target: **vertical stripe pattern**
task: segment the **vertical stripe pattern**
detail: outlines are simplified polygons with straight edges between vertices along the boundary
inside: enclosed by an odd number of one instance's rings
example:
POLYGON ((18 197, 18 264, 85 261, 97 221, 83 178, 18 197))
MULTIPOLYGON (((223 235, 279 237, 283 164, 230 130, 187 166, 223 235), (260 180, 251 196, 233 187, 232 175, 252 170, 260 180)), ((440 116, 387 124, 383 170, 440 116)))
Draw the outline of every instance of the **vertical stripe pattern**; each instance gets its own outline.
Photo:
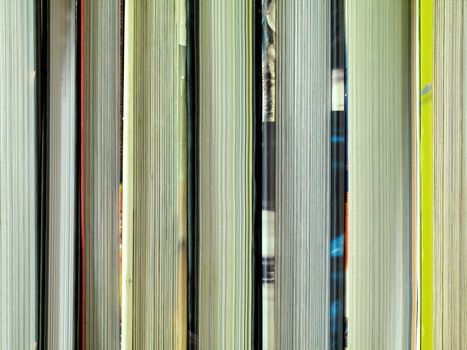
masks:
POLYGON ((199 349, 250 349, 252 345, 252 201, 252 49, 252 0, 199 0, 199 111, 199 263, 199 349))
POLYGON ((281 349, 325 349, 329 348, 330 298, 329 276, 330 266, 330 171, 329 162, 330 156, 331 94, 330 73, 331 69, 330 54, 331 50, 330 35, 331 1, 286 0, 277 2, 277 86, 276 147, 277 151, 276 170, 276 267, 276 287, 275 291, 276 305, 276 348, 281 349))
POLYGON ((348 321, 348 347, 355 350, 378 349, 410 349, 412 308, 411 301, 412 242, 411 221, 411 160, 410 135, 411 131, 410 70, 410 3, 404 0, 391 1, 377 0, 346 0, 346 8, 348 21, 348 84, 349 230, 346 302, 348 321))
POLYGON ((434 0, 433 23, 434 32, 433 111, 433 262, 433 349, 463 349, 467 347, 467 257, 465 253, 467 246, 467 102, 467 5, 465 1, 448 0, 444 1, 434 0))
POLYGON ((0 0, 0 81, 0 302, 0 350, 21 349, 34 349, 38 343, 37 324, 38 305, 37 284, 37 242, 38 238, 37 205, 37 197, 36 126, 36 108, 35 17, 35 0, 20 0, 16 1, 0 0))
POLYGON ((84 345, 85 349, 116 349, 120 341, 119 298, 119 181, 120 168, 119 161, 119 128, 120 64, 119 12, 120 6, 118 1, 105 0, 103 1, 86 1, 84 19, 84 113, 84 205, 85 263, 84 261, 85 276, 84 345))

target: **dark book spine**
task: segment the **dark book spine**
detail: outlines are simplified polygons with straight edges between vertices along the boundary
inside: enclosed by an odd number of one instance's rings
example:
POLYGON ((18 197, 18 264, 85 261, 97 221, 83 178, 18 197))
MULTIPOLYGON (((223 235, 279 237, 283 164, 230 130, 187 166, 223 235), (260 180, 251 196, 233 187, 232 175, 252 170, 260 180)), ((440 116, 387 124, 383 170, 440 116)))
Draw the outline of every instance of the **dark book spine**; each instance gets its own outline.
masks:
POLYGON ((253 171, 252 176, 252 191, 253 229, 252 252, 252 336, 252 349, 262 349, 262 305, 262 248, 262 213, 263 179, 262 162, 263 156, 262 141, 262 131, 263 127, 262 118, 262 110, 263 112, 262 99, 263 88, 262 79, 262 21, 263 17, 262 8, 262 0, 256 0, 252 2, 252 19, 253 29, 252 33, 253 37, 252 46, 252 76, 253 106, 252 145, 253 149, 252 166, 253 171))
POLYGON ((331 295, 330 325, 331 349, 339 350, 344 348, 345 318, 345 256, 346 204, 347 190, 346 186, 347 176, 347 161, 346 152, 347 146, 346 125, 345 90, 345 17, 344 0, 331 0, 331 82, 332 96, 331 129, 331 237, 331 283, 330 287, 331 295))
POLYGON ((262 93, 261 108, 261 160, 257 160, 261 163, 261 267, 262 329, 262 349, 275 349, 275 248, 276 174, 276 55, 276 26, 275 22, 276 14, 276 0, 262 0, 261 19, 261 64, 262 70, 261 83, 262 93))
POLYGON ((50 52, 49 45, 49 0, 36 0, 36 15, 35 19, 36 35, 36 139, 37 188, 38 192, 37 199, 37 213, 38 235, 37 245, 38 253, 38 269, 37 273, 38 279, 38 311, 37 321, 38 349, 47 349, 48 299, 48 248, 49 244, 48 233, 48 217, 49 203, 48 199, 49 185, 49 134, 50 130, 49 115, 49 98, 50 94, 49 83, 49 56, 50 52))
POLYGON ((188 291, 187 295, 188 315, 188 349, 196 350, 199 346, 198 300, 199 260, 199 189, 198 185, 199 173, 199 103, 199 91, 198 74, 199 70, 198 41, 198 11, 199 5, 198 0, 187 1, 187 65, 186 69, 187 75, 187 122, 188 136, 187 134, 188 152, 187 156, 188 162, 188 184, 187 188, 188 200, 187 226, 188 238, 188 291))

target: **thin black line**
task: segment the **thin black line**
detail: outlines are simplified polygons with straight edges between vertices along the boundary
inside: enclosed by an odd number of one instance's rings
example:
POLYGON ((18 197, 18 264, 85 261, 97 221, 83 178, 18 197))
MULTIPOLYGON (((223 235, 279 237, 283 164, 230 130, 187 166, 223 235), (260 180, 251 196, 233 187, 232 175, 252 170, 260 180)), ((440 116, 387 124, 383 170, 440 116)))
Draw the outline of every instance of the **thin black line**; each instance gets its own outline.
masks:
POLYGON ((49 80, 48 70, 49 68, 49 0, 36 0, 36 14, 35 19, 36 23, 36 136, 37 183, 37 214, 38 236, 37 245, 38 255, 37 273, 38 279, 38 306, 37 325, 38 349, 47 349, 48 293, 48 222, 49 154, 49 80))
POLYGON ((199 40, 198 36, 199 20, 199 4, 198 0, 188 1, 187 12, 187 29, 188 33, 187 54, 187 99, 188 153, 187 157, 188 177, 188 204, 188 218, 187 222, 188 236, 188 291, 187 295, 188 299, 187 303, 188 307, 188 349, 198 350, 198 338, 199 327, 198 322, 198 313, 199 243, 199 190, 198 186, 199 172, 199 88, 198 76, 199 70, 199 40))
POLYGON ((76 60, 76 74, 75 78, 76 82, 76 104, 75 133, 76 137, 75 154, 75 199, 76 203, 75 210, 75 255, 74 304, 74 332, 74 343, 76 349, 81 349, 82 341, 81 337, 82 331, 81 308, 82 285, 81 280, 82 271, 81 270, 82 263, 81 259, 82 255, 81 236, 81 190, 80 186, 81 166, 81 125, 81 83, 80 79, 81 75, 81 23, 80 18, 81 0, 75 0, 75 20, 76 40, 75 44, 76 60))
POLYGON ((252 314, 252 349, 262 349, 262 283, 261 276, 262 272, 261 239, 262 234, 261 219, 262 164, 262 35, 262 0, 257 0, 253 2, 252 35, 253 35, 252 46, 252 64, 253 70, 252 74, 253 108, 253 133, 252 137, 253 155, 252 160, 253 164, 252 185, 253 231, 252 254, 252 314))

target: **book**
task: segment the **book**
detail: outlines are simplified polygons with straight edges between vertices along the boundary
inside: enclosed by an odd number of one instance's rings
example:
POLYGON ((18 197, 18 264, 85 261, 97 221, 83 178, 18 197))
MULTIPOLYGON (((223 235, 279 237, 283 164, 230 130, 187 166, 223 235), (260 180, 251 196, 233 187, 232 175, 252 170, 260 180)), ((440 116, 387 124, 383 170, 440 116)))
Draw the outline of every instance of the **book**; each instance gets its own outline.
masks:
POLYGON ((38 92, 36 56, 36 29, 34 21, 37 8, 35 1, 1 1, 0 6, 0 38, 2 49, 0 56, 0 139, 0 271, 0 349, 24 349, 36 347, 39 341, 37 324, 39 312, 39 235, 40 231, 39 212, 39 191, 41 187, 38 168, 40 156, 36 147, 41 144, 38 128, 40 124, 36 116, 38 105, 38 92))
POLYGON ((276 46, 277 59, 276 80, 277 111, 276 118, 276 199, 275 228, 276 240, 275 337, 275 348, 328 348, 330 339, 330 256, 331 229, 330 205, 331 105, 331 1, 314 2, 306 1, 278 1, 277 5, 276 46))
POLYGON ((47 101, 46 121, 42 126, 48 129, 44 136, 46 165, 43 175, 47 182, 44 205, 46 229, 41 237, 47 244, 44 259, 46 271, 46 284, 43 289, 45 299, 43 304, 44 314, 44 333, 41 338, 40 347, 50 349, 72 349, 76 345, 79 334, 79 310, 78 306, 80 293, 78 263, 79 265, 79 197, 79 118, 78 107, 79 103, 78 54, 78 11, 75 1, 62 1, 52 0, 49 4, 47 16, 43 19, 49 24, 47 34, 46 66, 47 78, 45 101, 47 101))
POLYGON ((84 348, 118 348, 120 343, 119 269, 119 203, 120 163, 120 91, 121 87, 120 76, 121 55, 120 44, 120 5, 118 1, 81 1, 80 13, 81 53, 80 59, 81 153, 81 172, 80 177, 81 199, 81 216, 82 278, 81 303, 82 341, 84 348))
POLYGON ((346 1, 348 62, 347 69, 348 141, 348 171, 349 175, 348 210, 348 255, 346 277, 346 291, 347 345, 349 349, 372 349, 376 348, 405 349, 411 348, 413 327, 412 316, 418 309, 412 298, 414 288, 413 263, 418 258, 414 253, 417 242, 413 240, 412 223, 413 218, 412 205, 412 118, 411 91, 412 82, 411 69, 411 12, 410 3, 405 1, 346 1))
POLYGON ((222 0, 217 1, 199 0, 196 39, 198 43, 198 78, 195 85, 198 90, 198 169, 195 180, 198 190, 197 206, 194 213, 197 217, 197 227, 199 234, 198 305, 198 344, 200 349, 211 348, 238 348, 249 349, 252 345, 252 295, 253 187, 253 119, 252 50, 253 2, 249 0, 231 1, 222 0))
POLYGON ((124 143, 123 206, 123 291, 122 346, 126 349, 156 348, 167 349, 186 349, 188 325, 187 263, 187 159, 186 40, 186 5, 185 1, 151 1, 126 2, 125 15, 124 143))
MULTIPOLYGON (((466 207, 467 201, 465 195, 467 189, 466 172, 467 150, 465 139, 467 134, 467 108, 465 104, 467 81, 467 40, 466 3, 457 1, 442 1, 433 0, 432 17, 433 63, 431 80, 421 87, 422 98, 432 104, 432 120, 431 131, 432 151, 431 155, 432 167, 432 186, 429 190, 432 196, 431 239, 430 246, 432 259, 430 267, 425 264, 421 266, 432 271, 432 286, 423 286, 427 288, 432 287, 432 340, 426 348, 464 348, 467 343, 465 332, 467 321, 465 314, 467 292, 466 287, 467 270, 465 268, 466 226, 467 222, 466 207)), ((429 127, 422 118, 422 133, 429 127)), ((422 309, 422 313, 427 312, 430 318, 430 310, 422 309)))

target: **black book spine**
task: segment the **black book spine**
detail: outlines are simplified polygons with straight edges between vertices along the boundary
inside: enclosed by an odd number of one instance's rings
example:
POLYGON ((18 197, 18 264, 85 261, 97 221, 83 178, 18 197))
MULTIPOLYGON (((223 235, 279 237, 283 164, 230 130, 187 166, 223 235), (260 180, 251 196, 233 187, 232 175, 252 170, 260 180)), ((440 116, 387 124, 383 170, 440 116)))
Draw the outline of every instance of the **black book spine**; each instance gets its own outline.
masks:
POLYGON ((38 289, 37 293, 38 299, 38 306, 37 325, 38 349, 47 349, 48 285, 48 218, 49 158, 49 76, 48 72, 49 66, 49 0, 36 0, 36 14, 35 18, 36 40, 36 137, 37 195, 37 215, 38 235, 37 240, 38 258, 37 267, 38 289))
POLYGON ((331 350, 342 350, 345 346, 345 268, 345 247, 347 180, 347 151, 345 87, 345 15, 344 0, 331 0, 331 75, 332 101, 331 124, 331 209, 331 276, 330 287, 331 295, 330 326, 331 350))
POLYGON ((198 182, 199 178, 199 105, 199 84, 198 79, 199 65, 198 18, 199 4, 198 0, 192 0, 187 2, 187 70, 187 106, 188 152, 187 156, 188 160, 188 185, 187 189, 188 201, 187 223, 188 241, 188 291, 187 296, 188 314, 188 349, 196 350, 199 346, 198 298, 199 262, 199 190, 198 182))

